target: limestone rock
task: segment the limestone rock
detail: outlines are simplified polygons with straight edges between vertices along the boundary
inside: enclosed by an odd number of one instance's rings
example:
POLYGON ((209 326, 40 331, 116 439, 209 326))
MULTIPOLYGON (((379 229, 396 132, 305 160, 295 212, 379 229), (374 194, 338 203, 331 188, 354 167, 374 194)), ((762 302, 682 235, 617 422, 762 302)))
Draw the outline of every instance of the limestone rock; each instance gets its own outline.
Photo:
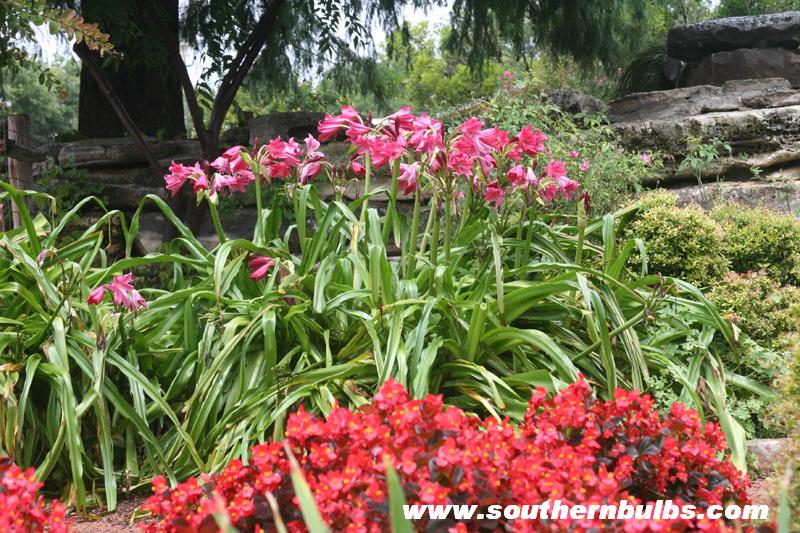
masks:
POLYGON ((221 136, 221 145, 224 147, 229 147, 238 145, 247 146, 249 143, 249 128, 245 126, 235 126, 237 127, 232 127, 224 131, 221 136))
POLYGON ((756 439, 747 442, 747 450, 755 456, 757 468, 762 472, 774 472, 778 463, 780 454, 782 450, 787 444, 790 439, 784 438, 777 439, 756 439))
POLYGON ((795 105, 795 101, 800 98, 800 91, 794 90, 788 80, 781 78, 734 80, 722 83, 720 87, 709 85, 702 85, 669 90, 630 94, 609 103, 609 118, 613 123, 622 122, 654 120, 671 120, 709 113, 795 105))
POLYGON ((717 138, 728 142, 732 148, 732 158, 722 158, 714 165, 706 169, 705 175, 718 175, 737 168, 768 167, 800 160, 800 105, 776 108, 758 109, 703 114, 681 118, 673 117, 664 119, 617 123, 614 127, 621 141, 627 148, 637 151, 661 151, 675 159, 676 165, 667 172, 669 178, 689 177, 690 173, 688 169, 682 173, 677 170, 677 164, 687 152, 687 138, 696 137, 705 140, 717 138))
POLYGON ((763 174, 759 180, 746 179, 748 174, 742 172, 742 180, 728 180, 705 183, 702 189, 694 182, 687 181, 672 189, 678 198, 678 205, 694 204, 709 209, 721 200, 728 201, 733 201, 749 207, 763 206, 776 211, 794 214, 800 211, 800 167, 794 165, 787 168, 763 174))
MULTIPOLYGON (((649 120, 662 120, 701 114, 705 104, 713 99, 718 102, 723 96, 722 90, 718 87, 704 85, 699 86, 660 91, 630 94, 609 103, 609 118, 612 123, 649 120)), ((726 99, 727 104, 734 103, 731 99, 726 99)))
POLYGON ((725 82, 732 80, 783 77, 789 80, 792 86, 800 86, 800 54, 795 51, 783 48, 774 47, 770 48, 740 48, 735 50, 717 52, 686 66, 681 75, 678 83, 678 87, 689 87, 697 85, 721 85, 725 82))
POLYGON ((667 54, 674 58, 689 61, 698 60, 711 53, 734 50, 740 48, 755 48, 778 47, 796 49, 800 43, 800 11, 755 16, 735 17, 708 21, 674 28, 669 31, 667 41, 667 54))

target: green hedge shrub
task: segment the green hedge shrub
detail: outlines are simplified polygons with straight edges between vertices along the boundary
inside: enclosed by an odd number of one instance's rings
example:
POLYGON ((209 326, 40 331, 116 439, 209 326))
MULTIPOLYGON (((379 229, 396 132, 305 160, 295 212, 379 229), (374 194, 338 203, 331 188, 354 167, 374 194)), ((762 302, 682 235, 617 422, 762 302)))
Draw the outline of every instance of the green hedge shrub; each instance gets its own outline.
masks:
MULTIPOLYGON (((656 196, 646 195, 642 201, 640 214, 626 229, 626 238, 636 237, 642 240, 646 249, 646 259, 649 272, 680 278, 699 286, 706 286, 722 278, 728 268, 728 261, 722 254, 722 237, 716 222, 700 209, 692 207, 682 208, 669 204, 669 198, 662 194, 656 196)), ((639 267, 642 259, 638 254, 633 260, 639 267)))
POLYGON ((772 412, 782 425, 788 438, 782 450, 781 459, 776 469, 775 482, 778 504, 778 524, 782 531, 800 531, 800 516, 797 512, 800 507, 800 336, 796 333, 791 337, 790 348, 792 358, 787 371, 777 384, 780 390, 780 400, 773 405, 772 412))
POLYGON ((712 288, 708 294, 709 299, 717 306, 720 311, 736 324, 750 337, 766 347, 778 348, 781 343, 780 338, 787 333, 795 330, 798 323, 791 308, 800 302, 800 289, 790 286, 782 286, 764 271, 739 274, 731 272, 726 274, 722 282, 712 288))
POLYGON ((747 208, 735 203, 727 203, 716 206, 710 216, 722 227, 722 251, 730 261, 732 270, 740 273, 764 270, 774 279, 783 284, 798 284, 800 280, 800 225, 794 217, 765 208, 747 208))

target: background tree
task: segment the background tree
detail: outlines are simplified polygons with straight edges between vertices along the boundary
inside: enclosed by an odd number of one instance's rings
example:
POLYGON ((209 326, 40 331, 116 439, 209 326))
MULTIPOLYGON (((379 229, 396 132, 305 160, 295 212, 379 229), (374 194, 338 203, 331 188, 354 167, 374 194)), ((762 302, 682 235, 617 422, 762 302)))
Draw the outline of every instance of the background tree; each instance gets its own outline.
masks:
MULTIPOLYGON (((161 13, 163 25, 168 33, 162 40, 149 18, 143 17, 135 0, 81 0, 81 11, 86 20, 97 23, 113 37, 116 48, 123 56, 118 60, 106 62, 102 69, 108 83, 118 97, 139 130, 146 135, 171 137, 182 136, 186 133, 181 89, 173 63, 169 59, 168 48, 178 48, 178 0, 152 0, 161 13)), ((91 138, 120 137, 126 133, 125 127, 114 109, 106 103, 100 87, 91 72, 91 66, 84 62, 81 70, 80 93, 79 130, 83 136, 91 138)), ((92 54, 95 62, 102 62, 96 54, 92 54)))
POLYGON ((0 75, 0 99, 10 103, 9 112, 31 115, 33 134, 41 140, 49 140, 65 134, 72 134, 77 130, 79 83, 78 79, 80 67, 72 58, 58 58, 55 63, 48 67, 51 77, 58 86, 54 89, 49 89, 39 81, 41 71, 30 65, 21 66, 12 72, 7 72, 0 75))
POLYGON ((796 0, 720 0, 719 4, 715 12, 715 16, 720 17, 742 16, 781 12, 793 10, 798 10, 800 6, 796 0))

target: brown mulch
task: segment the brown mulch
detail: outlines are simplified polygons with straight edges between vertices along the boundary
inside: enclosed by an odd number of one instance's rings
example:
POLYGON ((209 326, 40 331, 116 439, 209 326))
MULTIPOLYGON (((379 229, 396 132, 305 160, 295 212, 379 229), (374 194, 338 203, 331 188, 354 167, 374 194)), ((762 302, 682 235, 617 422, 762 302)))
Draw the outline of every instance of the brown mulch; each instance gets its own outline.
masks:
POLYGON ((144 503, 146 497, 135 496, 129 499, 120 500, 115 511, 111 513, 104 514, 100 513, 91 517, 74 515, 68 517, 72 522, 70 531, 78 533, 105 533, 114 532, 135 533, 140 531, 138 525, 142 521, 140 520, 131 525, 131 516, 135 509, 144 503))

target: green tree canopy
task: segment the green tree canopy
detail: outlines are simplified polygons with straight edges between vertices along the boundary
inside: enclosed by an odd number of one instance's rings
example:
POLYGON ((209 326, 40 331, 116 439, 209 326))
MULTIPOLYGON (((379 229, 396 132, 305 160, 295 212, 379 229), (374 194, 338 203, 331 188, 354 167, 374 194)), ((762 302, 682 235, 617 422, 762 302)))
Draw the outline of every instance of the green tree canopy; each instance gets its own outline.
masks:
POLYGON ((75 131, 77 127, 78 99, 78 81, 79 65, 72 59, 58 58, 55 64, 49 65, 50 73, 59 85, 57 90, 49 89, 39 81, 40 71, 28 65, 23 66, 0 77, 0 99, 10 103, 9 110, 13 113, 30 114, 34 135, 43 140, 59 135, 75 131))

